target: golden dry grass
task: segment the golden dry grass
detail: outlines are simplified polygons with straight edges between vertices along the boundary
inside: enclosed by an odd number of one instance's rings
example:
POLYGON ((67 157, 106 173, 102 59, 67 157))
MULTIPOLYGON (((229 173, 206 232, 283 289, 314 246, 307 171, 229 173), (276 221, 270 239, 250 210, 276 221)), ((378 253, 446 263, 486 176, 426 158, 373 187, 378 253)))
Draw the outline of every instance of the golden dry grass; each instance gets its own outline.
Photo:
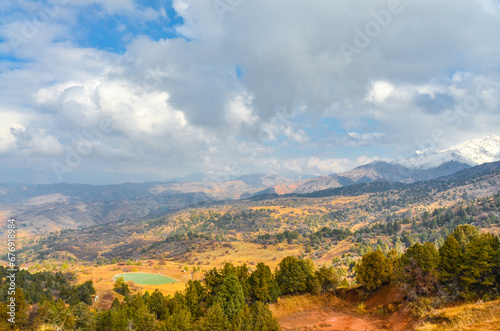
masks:
MULTIPOLYGON (((8 223, 7 222, 11 218, 7 216, 13 213, 9 210, 0 210, 0 228, 6 230, 7 228, 8 223)), ((19 239, 33 237, 33 233, 26 228, 21 228, 17 227, 16 235, 16 239, 19 239)))
POLYGON ((490 233, 496 235, 500 235, 500 226, 495 225, 490 228, 484 228, 480 229, 480 232, 483 233, 490 233))
POLYGON ((436 310, 428 314, 424 319, 429 321, 421 325, 416 329, 419 331, 441 330, 486 331, 500 330, 500 300, 483 303, 482 302, 463 305, 436 310))
POLYGON ((158 273, 173 278, 179 283, 159 285, 141 285, 135 284, 131 291, 135 292, 139 291, 143 292, 147 291, 151 292, 158 288, 164 295, 172 295, 176 292, 184 289, 186 283, 191 277, 190 272, 182 272, 183 264, 168 262, 164 265, 158 265, 158 261, 154 262, 152 266, 148 265, 150 261, 142 261, 143 266, 137 266, 133 265, 129 266, 119 267, 116 264, 97 267, 82 268, 82 267, 76 269, 78 277, 77 283, 82 283, 89 280, 93 281, 97 294, 101 296, 105 293, 113 288, 114 280, 114 276, 121 273, 133 271, 151 273, 158 273))
POLYGON ((249 208, 255 210, 264 209, 268 209, 274 211, 273 218, 280 218, 284 216, 292 215, 303 216, 317 214, 325 214, 329 212, 332 207, 336 210, 339 210, 343 208, 347 205, 353 203, 358 203, 363 201, 370 197, 370 194, 363 195, 354 197, 338 197, 334 199, 326 198, 328 199, 316 199, 315 203, 302 206, 298 207, 292 207, 280 204, 284 202, 276 201, 276 205, 266 206, 256 206, 249 208), (329 208, 326 207, 328 204, 329 208))
POLYGON ((275 317, 279 320, 288 316, 295 313, 306 310, 315 309, 319 309, 322 307, 344 307, 342 300, 332 295, 316 296, 308 294, 307 295, 293 296, 288 296, 280 297, 277 302, 269 305, 269 308, 273 315, 275 317))
POLYGON ((240 242, 232 242, 232 248, 220 246, 206 252, 195 254, 198 264, 183 263, 176 261, 165 261, 165 264, 160 265, 158 260, 145 260, 141 261, 141 266, 132 265, 119 267, 115 264, 96 267, 76 267, 74 270, 78 276, 77 283, 82 283, 89 280, 93 281, 97 294, 101 296, 108 291, 112 290, 114 282, 114 276, 121 273, 134 271, 135 272, 158 273, 173 278, 179 283, 159 285, 143 285, 135 284, 131 289, 133 293, 138 292, 153 291, 157 289, 166 295, 174 295, 175 292, 184 290, 186 284, 191 278, 191 272, 194 267, 200 267, 201 270, 194 273, 193 279, 201 279, 203 272, 216 267, 220 268, 227 262, 239 265, 246 263, 251 267, 259 262, 263 262, 273 268, 285 257, 291 255, 298 255, 301 251, 301 247, 297 245, 289 245, 285 243, 277 245, 271 245, 266 248, 260 244, 240 242), (190 270, 187 272, 183 271, 186 266, 190 270))
POLYGON ((216 247, 205 252, 196 253, 197 262, 201 262, 201 268, 206 269, 223 266, 227 261, 237 265, 245 263, 250 264, 255 264, 262 262, 273 268, 286 256, 294 255, 298 255, 302 252, 302 247, 298 245, 289 245, 285 243, 281 243, 276 245, 271 245, 267 246, 260 244, 245 242, 231 242, 232 248, 220 246, 216 247))
POLYGON ((350 252, 349 251, 354 245, 353 243, 346 241, 342 241, 340 244, 336 245, 323 256, 317 260, 315 261, 318 265, 332 262, 333 258, 342 256, 342 254, 346 253, 350 252))

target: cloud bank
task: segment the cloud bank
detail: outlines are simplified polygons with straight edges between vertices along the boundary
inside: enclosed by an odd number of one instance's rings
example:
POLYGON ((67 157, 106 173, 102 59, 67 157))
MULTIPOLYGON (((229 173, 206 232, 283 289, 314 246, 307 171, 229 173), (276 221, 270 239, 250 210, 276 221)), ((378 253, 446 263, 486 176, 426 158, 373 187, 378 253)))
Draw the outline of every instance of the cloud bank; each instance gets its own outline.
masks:
POLYGON ((43 3, 25 0, 0 4, 0 161, 2 165, 1 181, 114 183, 128 181, 162 180, 197 172, 237 174, 263 172, 297 176, 301 174, 328 174, 347 170, 372 160, 404 156, 417 150, 448 147, 466 139, 497 133, 500 122, 500 77, 498 32, 500 28, 500 7, 497 1, 455 1, 452 6, 445 1, 360 1, 238 0, 175 0, 167 5, 159 1, 78 1, 52 0, 43 3))

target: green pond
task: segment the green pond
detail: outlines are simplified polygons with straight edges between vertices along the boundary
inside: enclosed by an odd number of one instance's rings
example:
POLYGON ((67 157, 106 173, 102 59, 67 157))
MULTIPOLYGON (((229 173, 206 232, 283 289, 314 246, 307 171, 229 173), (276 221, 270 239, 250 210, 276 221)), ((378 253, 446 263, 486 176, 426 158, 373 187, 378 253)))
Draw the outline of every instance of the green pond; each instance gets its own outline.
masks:
POLYGON ((169 277, 162 275, 158 274, 146 273, 132 272, 134 273, 126 273, 115 275, 114 277, 115 281, 118 277, 123 277, 125 281, 132 281, 137 284, 144 285, 158 285, 175 283, 176 281, 169 277))

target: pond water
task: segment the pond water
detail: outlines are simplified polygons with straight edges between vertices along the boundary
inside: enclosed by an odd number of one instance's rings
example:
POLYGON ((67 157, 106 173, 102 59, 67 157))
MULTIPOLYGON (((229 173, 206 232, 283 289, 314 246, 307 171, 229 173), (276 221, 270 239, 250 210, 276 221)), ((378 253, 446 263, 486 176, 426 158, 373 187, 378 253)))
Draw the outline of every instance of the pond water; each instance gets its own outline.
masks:
POLYGON ((158 274, 148 273, 132 272, 134 273, 123 273, 114 276, 115 281, 119 277, 123 277, 125 281, 132 281, 137 284, 144 285, 158 285, 175 283, 176 281, 169 277, 162 275, 158 274))

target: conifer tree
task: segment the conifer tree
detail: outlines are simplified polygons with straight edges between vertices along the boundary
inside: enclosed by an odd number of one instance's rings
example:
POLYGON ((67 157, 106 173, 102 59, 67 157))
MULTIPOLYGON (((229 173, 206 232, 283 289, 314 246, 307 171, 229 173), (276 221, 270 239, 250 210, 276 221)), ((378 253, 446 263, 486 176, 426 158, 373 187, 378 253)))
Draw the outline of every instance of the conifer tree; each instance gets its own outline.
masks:
POLYGON ((205 290, 202 285, 199 281, 193 281, 189 280, 187 284, 184 292, 184 296, 186 301, 186 305, 191 314, 192 318, 196 320, 197 319, 202 316, 203 311, 202 310, 202 301, 205 296, 205 290))
POLYGON ((194 330, 191 324, 191 318, 192 320, 191 314, 188 310, 183 308, 184 307, 177 306, 174 310, 172 314, 166 318, 163 330, 166 331, 183 331, 194 330))
POLYGON ((98 312, 95 317, 95 326, 97 331, 111 330, 111 323, 112 321, 111 310, 104 310, 98 312))
POLYGON ((16 325, 21 327, 22 328, 28 326, 29 306, 27 302, 26 302, 24 294, 22 289, 20 288, 16 288, 15 291, 14 295, 15 301, 15 323, 16 325))
POLYGON ((121 276, 117 278, 114 284, 114 288, 113 289, 117 292, 125 296, 129 294, 130 294, 130 290, 128 284, 125 282, 124 277, 121 276))
POLYGON ((220 304, 216 302, 207 310, 207 315, 204 319, 200 324, 201 327, 200 330, 205 331, 227 331, 230 326, 229 320, 220 304))
MULTIPOLYGON (((446 240, 443 245, 439 250, 439 253, 441 258, 440 263, 440 278, 443 282, 452 284, 454 279, 458 280, 458 276, 460 269, 461 264, 462 254, 461 248, 459 243, 454 236, 450 235, 446 240)), ((458 285, 456 280, 454 284, 458 285)))
POLYGON ((223 310, 227 317, 229 321, 240 312, 243 308, 245 304, 245 300, 242 288, 238 280, 235 275, 231 274, 225 278, 223 283, 220 288, 216 296, 216 301, 220 306, 223 310))
POLYGON ((440 257, 439 253, 434 244, 426 241, 423 245, 417 243, 408 248, 405 254, 403 255, 403 259, 407 261, 410 259, 414 259, 423 272, 433 272, 438 266, 440 261, 440 257))
POLYGON ((309 260, 300 260, 292 256, 288 256, 283 259, 278 266, 275 273, 275 278, 280 288, 282 294, 286 294, 303 293, 314 290, 315 286, 318 285, 315 281, 314 272, 314 264, 309 260))
POLYGON ((84 302, 79 302, 73 309, 73 314, 75 318, 75 326, 77 330, 86 331, 94 331, 96 328, 94 317, 89 308, 84 302))
POLYGON ((234 331, 277 331, 281 330, 279 324, 272 314, 267 305, 257 300, 253 305, 245 307, 236 317, 232 326, 234 331))
POLYGON ((248 280, 250 291, 250 295, 253 300, 265 302, 275 302, 279 296, 280 289, 272 274, 271 270, 268 266, 261 262, 257 264, 256 270, 251 274, 248 280))
MULTIPOLYGON (((157 289, 149 296, 149 299, 147 296, 147 304, 149 308, 150 311, 154 314, 157 319, 164 320, 167 316, 167 308, 164 301, 164 297, 162 293, 157 289)), ((143 298, 144 300, 144 295, 143 298)))
POLYGON ((155 326, 156 322, 154 315, 150 313, 147 307, 148 306, 143 305, 138 309, 134 312, 132 317, 133 325, 134 326, 136 330, 155 330, 155 326))
POLYGON ((333 267, 328 267, 324 265, 314 272, 319 284, 321 293, 326 293, 331 291, 335 291, 336 288, 339 282, 339 277, 336 271, 333 267))
POLYGON ((360 263, 356 265, 355 269, 357 282, 365 285, 367 289, 371 291, 380 288, 381 286, 390 282, 393 268, 390 262, 381 251, 376 251, 367 253, 363 256, 360 263))
MULTIPOLYGON (((128 305, 121 305, 116 308, 117 309, 112 309, 111 312, 110 321, 111 329, 114 330, 126 330, 129 325, 129 321, 131 321, 130 311, 129 307, 126 306, 128 305)), ((109 330, 106 328, 102 329, 105 330, 109 330)))
POLYGON ((281 330, 281 329, 277 320, 272 314, 267 305, 260 302, 257 302, 250 307, 250 315, 251 325, 253 326, 253 330, 270 331, 277 331, 281 330))
POLYGON ((463 251, 464 251, 466 246, 470 240, 478 236, 479 234, 477 228, 471 225, 458 225, 453 231, 451 235, 457 240, 462 250, 463 251))
POLYGON ((499 246, 498 238, 491 234, 486 233, 475 237, 469 241, 465 248, 463 259, 463 264, 461 268, 460 281, 463 288, 462 294, 465 299, 473 299, 477 298, 486 299, 491 299, 498 295, 495 273, 496 265, 496 252, 499 246))

